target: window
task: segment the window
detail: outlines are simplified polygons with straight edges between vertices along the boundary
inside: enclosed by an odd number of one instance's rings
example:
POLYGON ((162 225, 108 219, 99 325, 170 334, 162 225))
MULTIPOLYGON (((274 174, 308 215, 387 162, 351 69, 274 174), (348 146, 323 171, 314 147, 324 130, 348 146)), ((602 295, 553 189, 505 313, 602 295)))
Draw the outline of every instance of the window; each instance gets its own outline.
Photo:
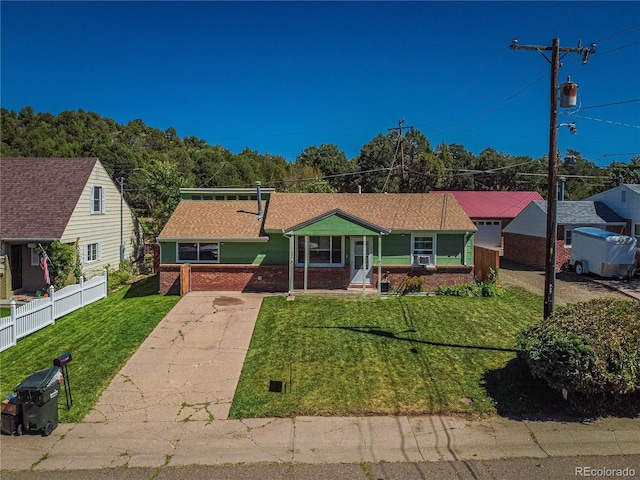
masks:
POLYGON ((84 259, 83 263, 88 263, 96 261, 101 259, 101 243, 94 243, 92 244, 88 244, 83 246, 83 255, 84 259))
POLYGON ((39 249, 35 247, 34 247, 30 249, 31 253, 31 266, 39 266, 40 262, 40 256, 39 249))
POLYGON ((565 247, 571 247, 572 241, 572 230, 565 230, 565 247))
POLYGON ((434 236, 414 236, 412 239, 412 263, 415 265, 435 265, 435 261, 434 236))
MULTIPOLYGON (((343 266, 343 237, 339 236, 309 236, 309 265, 316 266, 343 266)), ((305 237, 299 236, 297 239, 297 254, 296 261, 298 265, 304 265, 305 257, 305 237)))
POLYGON ((637 248, 640 249, 640 223, 636 223, 634 229, 634 235, 637 241, 637 248))
POLYGON ((105 195, 104 188, 99 186, 92 186, 90 196, 91 194, 91 214, 104 214, 106 210, 105 207, 105 195))
POLYGON ((198 243, 194 242, 192 243, 178 243, 178 262, 192 262, 215 263, 219 263, 219 244, 216 242, 198 243))

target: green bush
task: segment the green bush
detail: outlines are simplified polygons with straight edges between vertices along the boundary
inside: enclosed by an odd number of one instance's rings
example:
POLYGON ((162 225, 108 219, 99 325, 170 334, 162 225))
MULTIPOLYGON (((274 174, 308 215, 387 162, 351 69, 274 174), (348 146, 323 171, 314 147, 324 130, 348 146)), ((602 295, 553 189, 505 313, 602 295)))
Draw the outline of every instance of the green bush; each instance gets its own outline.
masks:
POLYGON ((519 354, 528 364, 533 376, 544 379, 551 388, 584 395, 588 398, 597 395, 625 395, 640 389, 640 307, 633 301, 608 299, 563 306, 558 308, 553 315, 539 324, 531 326, 519 332, 516 336, 519 354))
POLYGON ((113 270, 108 267, 108 279, 107 283, 109 292, 120 286, 127 284, 133 277, 136 272, 131 261, 129 260, 125 260, 120 262, 118 270, 113 270))
POLYGON ((409 276, 405 282, 404 293, 413 293, 422 292, 424 289, 424 279, 420 276, 409 276))

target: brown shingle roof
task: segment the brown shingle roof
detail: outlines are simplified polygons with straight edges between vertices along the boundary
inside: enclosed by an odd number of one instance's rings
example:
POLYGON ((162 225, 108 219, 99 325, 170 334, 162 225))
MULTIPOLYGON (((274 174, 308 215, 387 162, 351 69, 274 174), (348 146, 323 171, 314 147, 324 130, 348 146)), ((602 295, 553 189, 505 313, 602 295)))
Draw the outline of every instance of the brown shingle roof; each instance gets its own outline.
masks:
POLYGON ((453 195, 419 194, 359 194, 337 193, 333 194, 311 193, 273 193, 270 198, 265 223, 265 230, 285 230, 335 209, 339 209, 351 215, 390 230, 463 230, 476 231, 475 227, 453 195))
POLYGON ((22 238, 59 239, 62 235, 98 158, 1 158, 0 163, 0 238, 22 238))
POLYGON ((158 240, 166 239, 249 238, 257 238, 261 236, 262 221, 258 220, 257 213, 257 202, 253 201, 197 201, 183 200, 179 204, 160 234, 158 240))

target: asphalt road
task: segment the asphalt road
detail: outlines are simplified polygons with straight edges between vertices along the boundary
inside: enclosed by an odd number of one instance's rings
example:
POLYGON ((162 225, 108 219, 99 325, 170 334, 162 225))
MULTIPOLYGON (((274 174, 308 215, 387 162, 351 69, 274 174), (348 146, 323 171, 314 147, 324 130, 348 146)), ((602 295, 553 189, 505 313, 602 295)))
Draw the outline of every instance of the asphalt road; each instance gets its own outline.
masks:
POLYGON ((84 480, 90 478, 94 480, 237 480, 253 479, 268 480, 284 479, 321 480, 389 480, 440 479, 477 480, 556 480, 587 478, 640 478, 640 455, 627 456, 590 456, 480 461, 383 463, 375 464, 323 464, 319 465, 297 464, 266 464, 231 466, 207 466, 140 468, 125 468, 94 470, 27 472, 2 472, 2 480, 84 480))

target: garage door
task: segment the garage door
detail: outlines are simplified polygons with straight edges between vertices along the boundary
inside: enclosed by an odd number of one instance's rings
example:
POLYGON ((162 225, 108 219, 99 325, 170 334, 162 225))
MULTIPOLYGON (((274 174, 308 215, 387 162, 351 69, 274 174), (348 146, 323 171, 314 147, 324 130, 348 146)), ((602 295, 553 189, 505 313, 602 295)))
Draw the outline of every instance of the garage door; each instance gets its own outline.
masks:
POLYGON ((475 239, 474 243, 475 245, 491 247, 501 247, 501 226, 500 221, 473 221, 478 230, 475 234, 475 239))

